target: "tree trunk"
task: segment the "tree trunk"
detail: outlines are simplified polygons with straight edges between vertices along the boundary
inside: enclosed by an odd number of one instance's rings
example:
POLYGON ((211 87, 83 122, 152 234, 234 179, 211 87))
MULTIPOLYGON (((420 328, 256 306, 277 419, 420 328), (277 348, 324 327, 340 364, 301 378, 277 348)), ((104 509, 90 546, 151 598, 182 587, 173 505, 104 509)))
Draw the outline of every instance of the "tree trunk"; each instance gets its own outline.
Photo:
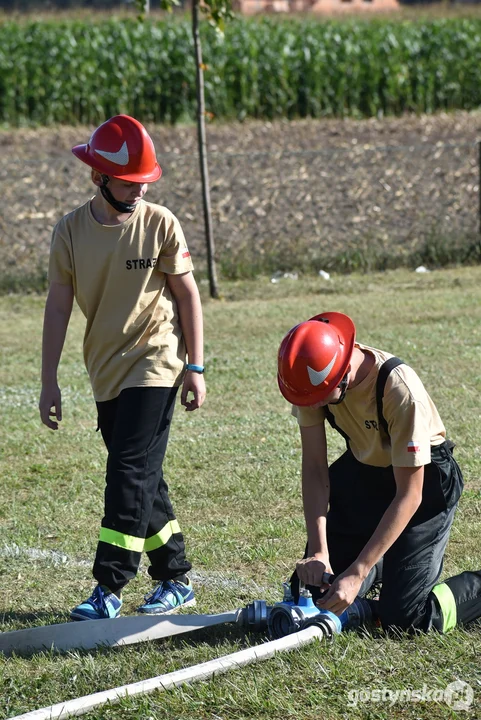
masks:
POLYGON ((215 261, 215 251, 212 224, 209 179, 207 159, 207 146, 206 141, 204 83, 202 53, 199 29, 199 0, 192 0, 192 28, 195 50, 196 72, 197 116, 197 120, 199 155, 202 188, 207 259, 210 290, 210 297, 219 299, 215 261))

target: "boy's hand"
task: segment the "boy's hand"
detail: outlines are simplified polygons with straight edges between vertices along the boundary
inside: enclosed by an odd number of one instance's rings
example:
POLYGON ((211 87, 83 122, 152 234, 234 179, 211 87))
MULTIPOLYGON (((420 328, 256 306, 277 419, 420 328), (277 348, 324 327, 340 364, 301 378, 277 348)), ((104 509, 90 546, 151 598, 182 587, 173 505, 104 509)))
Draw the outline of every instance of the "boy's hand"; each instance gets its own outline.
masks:
POLYGON ((58 430, 58 422, 62 421, 61 400, 61 392, 57 384, 50 386, 43 386, 42 388, 39 405, 40 416, 43 424, 53 430, 58 430), (56 417, 56 420, 50 419, 56 417))
POLYGON ((296 563, 296 571, 300 581, 307 585, 318 587, 324 590, 328 589, 331 586, 323 580, 324 573, 332 574, 332 569, 329 562, 329 559, 320 555, 315 555, 317 556, 308 557, 301 560, 296 563))
POLYGON ((192 411, 201 407, 205 399, 206 393, 205 380, 203 374, 190 371, 186 371, 181 394, 181 404, 186 407, 186 411, 192 411), (188 392, 192 392, 194 396, 192 400, 188 400, 188 392))
POLYGON ((315 603, 321 609, 328 610, 339 616, 348 607, 353 603, 357 596, 364 578, 348 569, 336 578, 325 595, 315 603))

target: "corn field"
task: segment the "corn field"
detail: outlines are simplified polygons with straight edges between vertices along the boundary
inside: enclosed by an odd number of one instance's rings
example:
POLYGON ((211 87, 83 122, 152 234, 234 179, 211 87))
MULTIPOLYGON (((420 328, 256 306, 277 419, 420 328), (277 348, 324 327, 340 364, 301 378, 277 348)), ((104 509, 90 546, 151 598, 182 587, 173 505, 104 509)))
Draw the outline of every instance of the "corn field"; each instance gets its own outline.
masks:
MULTIPOLYGON (((228 25, 224 37, 206 23, 201 28, 205 62, 206 104, 210 116, 221 119, 331 117, 364 117, 400 114, 407 111, 425 113, 449 109, 471 109, 481 105, 481 20, 475 18, 416 21, 358 20, 321 22, 308 19, 265 19, 257 20, 237 19, 228 25)), ((195 117, 195 76, 190 22, 109 20, 92 25, 84 21, 15 23, 10 21, 0 24, 0 123, 5 125, 96 124, 117 113, 126 112, 146 122, 173 123, 189 121, 195 117)))

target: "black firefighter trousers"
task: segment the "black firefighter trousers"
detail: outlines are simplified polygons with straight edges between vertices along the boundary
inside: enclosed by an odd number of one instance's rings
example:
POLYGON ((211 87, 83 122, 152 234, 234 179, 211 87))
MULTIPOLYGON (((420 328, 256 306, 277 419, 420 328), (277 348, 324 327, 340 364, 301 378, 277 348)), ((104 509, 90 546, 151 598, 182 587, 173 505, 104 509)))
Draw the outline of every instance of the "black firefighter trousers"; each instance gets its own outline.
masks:
POLYGON ((97 403, 98 425, 108 451, 106 478, 104 516, 101 523, 100 537, 93 569, 94 579, 116 593, 137 574, 142 551, 146 552, 151 563, 148 572, 154 580, 169 580, 182 576, 192 568, 185 555, 184 540, 173 511, 162 469, 175 402, 177 388, 163 387, 134 387, 123 390, 114 400, 97 403))
MULTIPOLYGON (((366 579, 361 588, 360 595, 364 595, 373 583, 382 582, 379 598, 372 606, 384 629, 393 628, 426 631, 433 627, 443 633, 458 624, 464 624, 481 616, 481 571, 465 572, 437 584, 442 571, 443 559, 457 504, 463 488, 462 474, 446 441, 441 446, 432 448, 431 463, 425 467, 422 504, 406 528, 366 579)), ((331 564, 334 574, 340 574, 354 562, 372 535, 397 491, 392 467, 378 468, 359 463, 348 450, 329 467, 330 485, 330 504, 327 520, 327 537, 331 564)), ((295 572, 291 579, 294 596, 298 595, 298 580, 295 572)), ((319 588, 310 588, 315 600, 320 596, 319 588)))

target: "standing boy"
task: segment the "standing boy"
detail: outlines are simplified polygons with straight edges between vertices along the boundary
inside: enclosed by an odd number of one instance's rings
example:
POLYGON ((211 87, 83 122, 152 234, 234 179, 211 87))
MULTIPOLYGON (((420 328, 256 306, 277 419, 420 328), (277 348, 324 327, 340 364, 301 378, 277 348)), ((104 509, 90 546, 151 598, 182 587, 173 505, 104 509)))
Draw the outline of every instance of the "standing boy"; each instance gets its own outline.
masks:
POLYGON ((278 383, 282 394, 292 405, 300 427, 302 450, 302 491, 308 542, 304 559, 299 561, 291 581, 294 595, 298 594, 299 579, 311 588, 319 606, 339 615, 375 582, 382 581, 379 601, 371 602, 371 609, 385 627, 427 630, 434 627, 443 633, 458 623, 466 623, 481 616, 481 572, 465 572, 439 583, 445 549, 463 484, 462 474, 452 454, 452 443, 446 440, 444 427, 435 406, 415 372, 390 354, 355 342, 355 326, 348 316, 335 312, 326 312, 292 328, 282 341, 278 357, 278 383), (346 439, 347 451, 328 468, 325 419, 346 439), (325 571, 336 574, 331 586, 322 580, 325 571))
POLYGON ((142 124, 127 115, 114 116, 96 129, 88 143, 72 148, 76 157, 91 167, 91 180, 97 188, 95 196, 60 220, 53 232, 49 268, 50 287, 45 310, 42 358, 42 389, 39 406, 42 422, 55 431, 61 418, 61 394, 57 382, 57 371, 71 313, 74 297, 86 318, 84 357, 97 406, 99 428, 108 451, 104 513, 93 571, 97 584, 92 595, 71 611, 74 620, 114 618, 121 612, 121 589, 136 575, 142 551, 147 552, 151 564, 148 570, 156 585, 138 610, 145 613, 168 613, 195 603, 194 592, 186 573, 192 568, 185 555, 184 540, 172 508, 162 468, 177 390, 182 383, 181 402, 189 412, 200 407, 205 399, 202 310, 190 256, 180 224, 168 209, 142 200, 149 184, 162 176, 152 141, 142 124))

